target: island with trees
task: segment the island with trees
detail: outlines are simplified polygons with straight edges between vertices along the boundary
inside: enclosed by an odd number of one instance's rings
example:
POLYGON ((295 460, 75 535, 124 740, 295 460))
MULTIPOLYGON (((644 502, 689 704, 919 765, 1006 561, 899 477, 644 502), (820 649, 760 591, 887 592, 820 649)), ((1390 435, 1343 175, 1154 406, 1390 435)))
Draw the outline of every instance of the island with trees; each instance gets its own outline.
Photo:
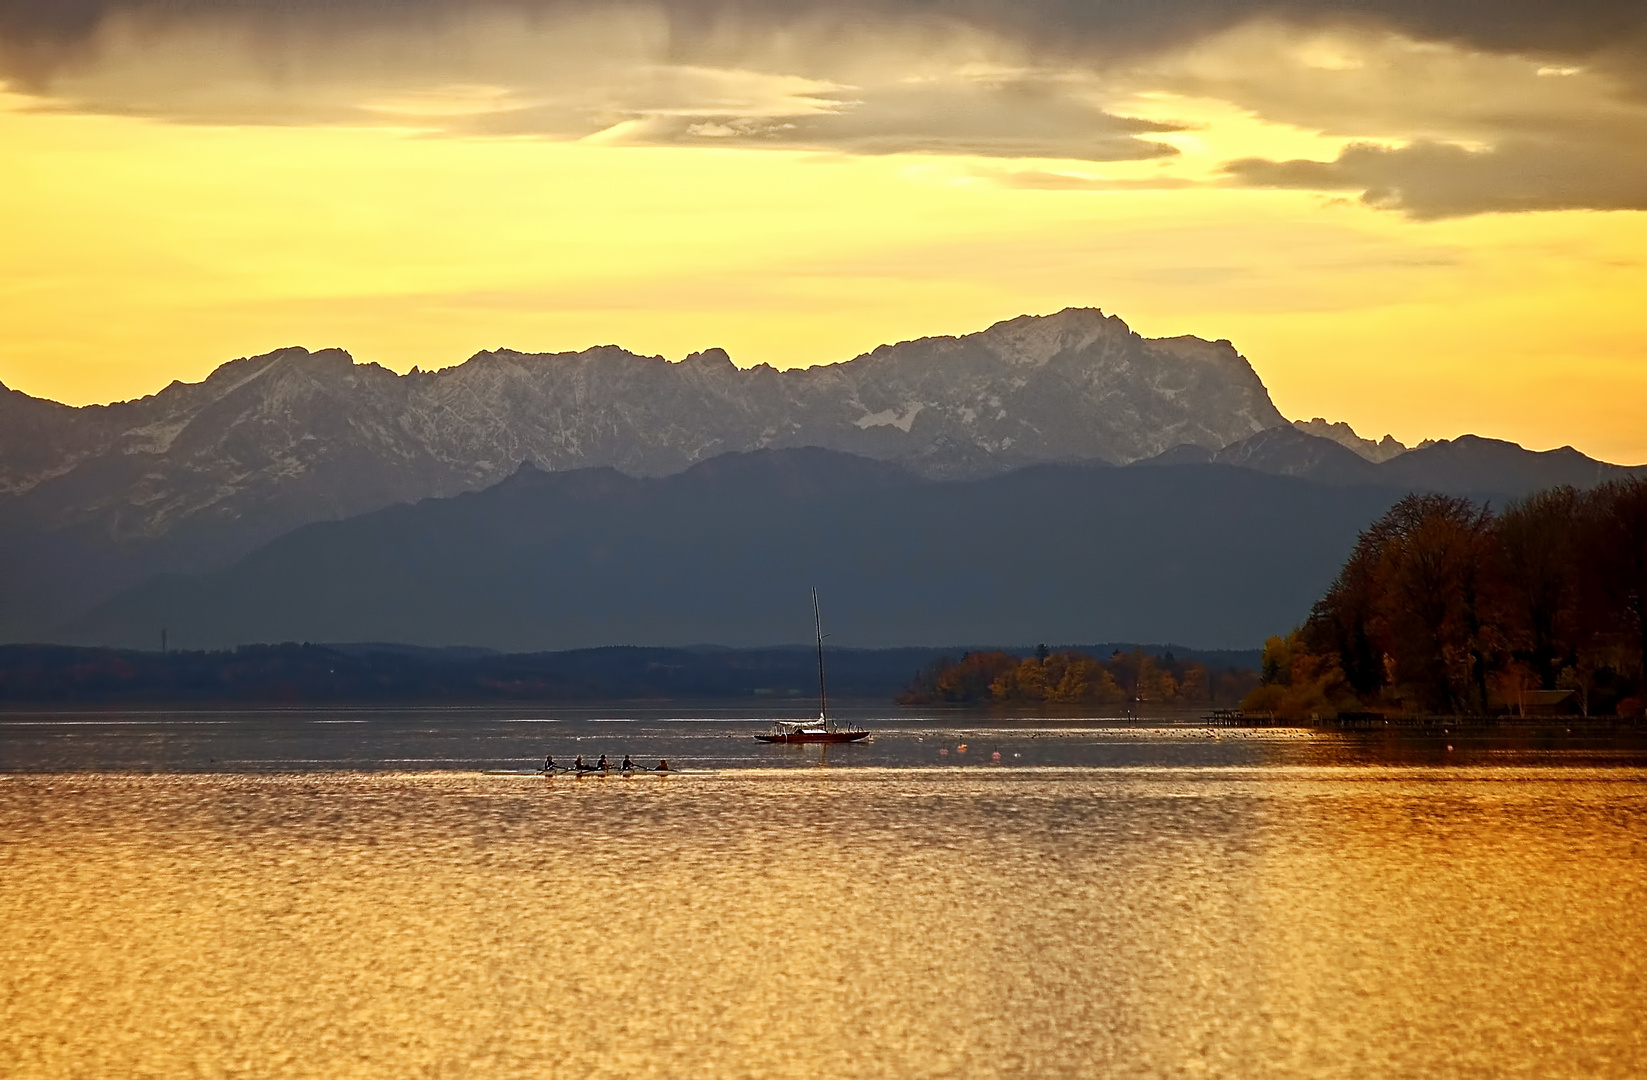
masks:
POLYGON ((970 652, 956 660, 946 656, 925 667, 896 700, 904 705, 1048 707, 1071 706, 1114 706, 1126 703, 1157 705, 1234 705, 1258 683, 1257 672, 1241 667, 1212 668, 1198 661, 1178 658, 1170 651, 1157 656, 1139 648, 1115 651, 1105 660, 1077 650, 1052 651, 1043 645, 1028 657, 1001 650, 970 652))

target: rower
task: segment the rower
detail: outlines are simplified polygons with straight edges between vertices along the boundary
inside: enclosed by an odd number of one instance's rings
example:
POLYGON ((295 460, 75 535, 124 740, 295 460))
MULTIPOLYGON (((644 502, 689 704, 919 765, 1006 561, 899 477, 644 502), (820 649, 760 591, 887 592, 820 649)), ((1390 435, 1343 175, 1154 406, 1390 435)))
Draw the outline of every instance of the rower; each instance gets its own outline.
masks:
POLYGON ((600 757, 599 761, 596 767, 599 771, 606 772, 609 768, 609 764, 606 755, 603 753, 600 757))
POLYGON ((658 772, 666 772, 671 771, 668 763, 666 759, 660 759, 659 763, 655 770, 658 772))
POLYGON ((581 773, 588 769, 584 762, 582 755, 577 755, 574 762, 573 767, 574 771, 581 773))
POLYGON ((621 771, 626 773, 637 768, 630 755, 627 752, 620 767, 621 771))
POLYGON ((547 755, 544 763, 540 771, 544 773, 551 773, 556 771, 556 766, 553 758, 552 753, 547 755))

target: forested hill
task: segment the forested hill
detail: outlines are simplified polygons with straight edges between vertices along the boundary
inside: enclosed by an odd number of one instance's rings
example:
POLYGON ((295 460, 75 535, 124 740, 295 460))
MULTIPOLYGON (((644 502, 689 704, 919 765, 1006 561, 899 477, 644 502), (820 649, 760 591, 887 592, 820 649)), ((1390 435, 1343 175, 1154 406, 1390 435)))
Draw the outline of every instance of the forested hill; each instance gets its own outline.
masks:
POLYGON ((746 648, 811 638, 810 590, 818 588, 831 644, 855 647, 943 646, 956 642, 1179 641, 1200 648, 1251 648, 1279 625, 1296 625, 1328 584, 1359 533, 1400 495, 1385 489, 1329 486, 1218 465, 1148 468, 1038 466, 978 481, 931 481, 885 463, 816 448, 723 455, 670 477, 634 479, 608 469, 547 473, 528 468, 489 490, 308 526, 271 543, 219 574, 159 578, 99 608, 56 636, 66 643, 153 648, 164 628, 175 645, 199 649, 278 641, 402 641, 426 645, 464 644, 517 652, 615 645, 681 646, 707 642, 746 648))

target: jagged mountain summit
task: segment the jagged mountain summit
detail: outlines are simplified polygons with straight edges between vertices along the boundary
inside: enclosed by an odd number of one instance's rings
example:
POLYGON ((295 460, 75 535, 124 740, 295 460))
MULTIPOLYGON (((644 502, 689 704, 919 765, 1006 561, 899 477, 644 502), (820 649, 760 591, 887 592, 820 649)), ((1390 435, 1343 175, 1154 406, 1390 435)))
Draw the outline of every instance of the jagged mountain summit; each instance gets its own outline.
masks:
POLYGON ((1308 421, 1298 420, 1293 421, 1294 427, 1310 435, 1331 440, 1371 462, 1381 463, 1407 452, 1410 448, 1386 433, 1380 441, 1361 437, 1347 422, 1330 422, 1318 416, 1308 421))
POLYGON ((929 478, 977 477, 1041 461, 1098 459, 1123 464, 1185 442, 1214 449, 1284 422, 1252 368, 1228 343, 1191 338, 1145 339, 1097 309, 1069 309, 1048 317, 1023 316, 966 336, 926 338, 880 348, 848 362, 804 369, 738 368, 717 348, 672 363, 607 346, 571 353, 482 352, 456 367, 401 376, 338 351, 291 348, 224 364, 199 384, 175 383, 143 400, 74 409, 6 390, 0 397, 0 492, 22 501, 24 516, 52 529, 98 518, 116 539, 163 535, 200 516, 268 523, 259 532, 493 484, 526 460, 548 470, 608 465, 632 475, 665 475, 725 451, 816 445, 900 463, 929 478))

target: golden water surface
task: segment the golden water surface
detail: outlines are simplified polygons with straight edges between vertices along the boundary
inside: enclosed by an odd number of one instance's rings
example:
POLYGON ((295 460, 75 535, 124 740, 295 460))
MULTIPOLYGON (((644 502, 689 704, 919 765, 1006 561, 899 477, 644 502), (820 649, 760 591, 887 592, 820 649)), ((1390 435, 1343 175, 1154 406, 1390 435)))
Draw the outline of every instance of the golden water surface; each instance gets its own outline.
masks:
POLYGON ((1628 769, 1386 769, 747 772, 590 782, 470 773, 257 775, 0 775, 0 1071, 11 1077, 925 1077, 1228 1076, 1251 1077, 1626 1077, 1646 1072, 1647 775, 1628 769))

